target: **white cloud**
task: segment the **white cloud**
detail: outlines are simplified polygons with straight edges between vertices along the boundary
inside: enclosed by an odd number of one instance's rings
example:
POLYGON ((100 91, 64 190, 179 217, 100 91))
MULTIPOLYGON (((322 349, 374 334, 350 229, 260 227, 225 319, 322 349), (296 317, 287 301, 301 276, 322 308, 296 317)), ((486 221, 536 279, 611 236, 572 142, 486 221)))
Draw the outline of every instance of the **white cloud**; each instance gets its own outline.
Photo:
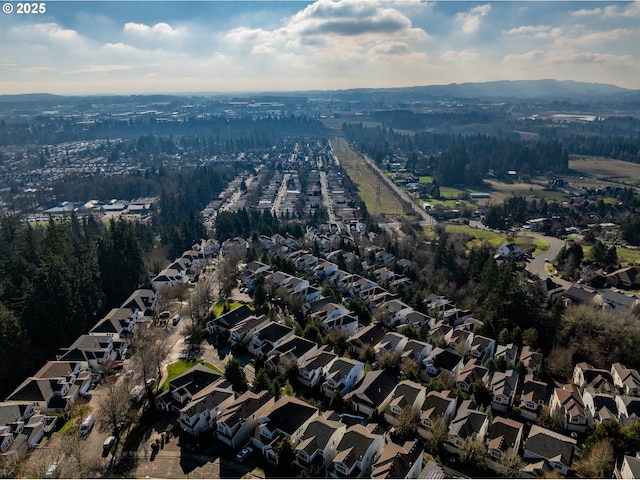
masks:
POLYGON ((583 17, 587 17, 594 16, 604 18, 616 18, 620 17, 625 18, 640 18, 640 1, 627 2, 624 6, 618 5, 609 5, 603 8, 583 9, 578 10, 570 13, 572 16, 583 17))
POLYGON ((562 29, 558 27, 553 27, 549 25, 525 25, 502 32, 506 35, 526 38, 539 39, 543 39, 556 38, 562 34, 562 29))
POLYGON ((467 12, 463 12, 456 14, 456 20, 462 25, 462 31, 466 34, 471 34, 476 32, 480 26, 483 18, 491 11, 491 4, 483 4, 485 5, 480 5, 473 8, 467 12))
POLYGON ((613 66, 632 66, 637 62, 629 55, 619 55, 607 53, 592 52, 576 49, 558 49, 548 56, 549 60, 551 64, 603 64, 613 66))
POLYGON ((480 53, 475 50, 468 49, 460 51, 449 50, 441 54, 440 58, 448 62, 469 62, 474 61, 480 58, 480 53))
POLYGON ((512 64, 529 64, 532 62, 536 62, 540 60, 544 56, 545 52, 541 50, 533 50, 528 52, 520 54, 511 54, 505 55, 503 59, 503 63, 512 64))

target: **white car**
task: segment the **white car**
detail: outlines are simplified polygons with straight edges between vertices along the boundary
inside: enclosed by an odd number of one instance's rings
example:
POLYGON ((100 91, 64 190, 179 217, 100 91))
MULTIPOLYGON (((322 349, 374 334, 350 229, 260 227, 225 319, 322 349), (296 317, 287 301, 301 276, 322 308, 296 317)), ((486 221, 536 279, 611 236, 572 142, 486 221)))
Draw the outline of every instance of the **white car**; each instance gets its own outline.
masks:
POLYGON ((252 447, 248 446, 241 451, 237 454, 236 455, 236 461, 241 462, 253 451, 252 447))

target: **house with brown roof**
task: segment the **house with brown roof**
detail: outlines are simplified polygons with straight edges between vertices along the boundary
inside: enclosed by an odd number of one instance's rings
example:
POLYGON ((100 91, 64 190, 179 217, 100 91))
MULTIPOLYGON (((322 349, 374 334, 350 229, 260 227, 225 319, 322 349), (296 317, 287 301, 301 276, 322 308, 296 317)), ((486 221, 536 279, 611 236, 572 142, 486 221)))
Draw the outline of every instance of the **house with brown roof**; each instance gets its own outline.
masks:
POLYGON ((640 396, 640 373, 634 369, 629 369, 619 363, 613 363, 610 372, 612 376, 614 384, 622 393, 628 396, 640 396))
POLYGON ((590 387, 595 390, 606 392, 615 393, 616 391, 612 376, 609 370, 595 368, 586 362, 582 362, 577 364, 574 368, 572 379, 573 383, 579 387, 590 387))
POLYGON ((612 286, 618 288, 630 289, 632 290, 640 288, 640 276, 638 267, 632 266, 614 271, 606 276, 607 283, 612 286))
POLYGON ((520 416, 525 419, 535 421, 540 410, 546 404, 547 392, 547 383, 535 379, 534 375, 526 375, 522 387, 520 398, 520 416))
POLYGON ((528 346, 523 346, 522 351, 520 355, 520 359, 524 365, 527 369, 528 373, 532 375, 537 376, 542 368, 543 357, 542 353, 536 352, 528 346))
POLYGON ((426 396, 426 390, 421 384, 408 380, 404 380, 397 384, 391 393, 389 404, 384 411, 384 417, 388 424, 396 426, 399 425, 399 417, 402 411, 407 408, 419 413, 426 396))
POLYGON ((374 464, 370 478, 375 479, 418 479, 422 469, 423 462, 422 462, 424 450, 416 441, 407 441, 403 445, 399 445, 393 442, 388 442, 384 447, 379 457, 374 464))
POLYGON ((427 394, 421 407, 420 424, 418 430, 418 434, 425 439, 429 438, 428 429, 437 421, 442 421, 447 427, 456 412, 457 398, 453 392, 449 390, 445 390, 441 392, 432 391, 427 394))
POLYGON ((551 399, 550 406, 552 413, 559 412, 562 414, 564 427, 565 429, 578 432, 582 432, 586 431, 587 421, 587 417, 583 400, 577 386, 568 383, 561 388, 555 388, 551 399))

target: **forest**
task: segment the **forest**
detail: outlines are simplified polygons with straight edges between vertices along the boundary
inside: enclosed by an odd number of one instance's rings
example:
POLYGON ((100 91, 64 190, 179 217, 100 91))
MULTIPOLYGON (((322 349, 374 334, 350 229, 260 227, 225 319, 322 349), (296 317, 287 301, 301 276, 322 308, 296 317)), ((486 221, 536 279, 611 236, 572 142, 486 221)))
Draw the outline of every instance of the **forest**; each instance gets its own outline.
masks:
POLYGON ((481 135, 454 136, 440 133, 421 132, 413 134, 403 133, 381 127, 366 127, 361 124, 343 124, 343 132, 348 141, 356 146, 357 150, 367 154, 381 167, 385 159, 390 160, 397 154, 405 155, 417 152, 414 163, 409 165, 407 169, 423 175, 432 175, 440 185, 482 185, 483 179, 490 174, 501 181, 508 177, 508 171, 514 170, 520 175, 532 175, 538 172, 566 173, 568 169, 568 151, 556 140, 544 142, 525 142, 516 138, 481 135))
POLYGON ((109 310, 118 306, 137 288, 148 280, 141 247, 135 233, 135 224, 122 220, 111 220, 106 226, 90 217, 80 220, 75 216, 64 222, 50 221, 44 225, 23 224, 14 217, 7 216, 0 219, 0 348, 3 354, 0 358, 0 394, 5 395, 48 360, 53 359, 59 348, 68 346, 81 334, 86 332, 109 310))

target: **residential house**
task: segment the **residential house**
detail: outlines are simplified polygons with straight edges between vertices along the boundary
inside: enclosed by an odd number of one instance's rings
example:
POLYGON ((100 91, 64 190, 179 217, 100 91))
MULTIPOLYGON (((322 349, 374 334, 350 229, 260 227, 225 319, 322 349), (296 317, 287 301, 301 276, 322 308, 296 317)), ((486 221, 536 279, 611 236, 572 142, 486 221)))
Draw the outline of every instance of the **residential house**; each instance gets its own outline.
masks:
POLYGON ((216 384, 212 384, 196 393, 190 398, 189 402, 180 409, 178 420, 183 431, 192 436, 197 437, 205 432, 217 429, 217 422, 220 414, 225 408, 233 403, 235 399, 235 395, 233 390, 230 385, 219 386, 216 384))
POLYGON ((223 376, 203 365, 198 364, 183 373, 169 382, 169 389, 156 397, 156 406, 161 410, 178 413, 196 397, 198 393, 213 385, 224 389, 228 384, 223 376))
POLYGON ((455 353, 443 349, 439 347, 435 347, 429 355, 424 359, 424 365, 427 376, 431 379, 443 374, 447 374, 455 380, 457 377, 463 365, 463 357, 455 353))
POLYGON ((373 466, 373 470, 370 478, 375 479, 415 479, 420 478, 420 474, 422 470, 424 449, 415 441, 408 441, 401 445, 390 442, 385 445, 379 457, 373 466))
POLYGON ((507 258, 510 257, 515 259, 519 259, 522 255, 522 251, 521 247, 513 243, 508 244, 499 246, 497 252, 497 254, 503 258, 507 258))
POLYGON ((122 308, 130 308, 133 310, 137 309, 142 315, 151 315, 156 309, 158 298, 158 292, 151 289, 139 289, 134 291, 122 305, 122 308))
POLYGON ((478 410, 475 404, 469 400, 462 401, 462 403, 454 419, 450 422, 449 427, 448 442, 447 440, 446 449, 454 453, 459 453, 462 446, 466 439, 478 440, 484 440, 486 434, 488 430, 489 424, 488 418, 486 414, 478 410))
POLYGON ((457 398, 453 392, 449 390, 445 390, 441 392, 431 391, 427 394, 421 407, 420 424, 418 430, 418 434, 424 439, 428 438, 428 430, 435 422, 442 421, 447 428, 456 411, 457 402, 457 398))
POLYGON ((229 339, 232 345, 237 344, 248 346, 256 331, 270 323, 270 321, 266 315, 257 316, 253 315, 243 320, 230 329, 230 335, 229 339))
POLYGON ((295 449, 296 457, 296 464, 304 470, 309 470, 314 467, 316 472, 321 473, 327 469, 337 454, 337 447, 346 431, 347 427, 336 413, 332 411, 327 411, 322 415, 315 418, 311 421, 303 432, 295 449))
POLYGON ((66 412, 76 400, 80 392, 85 392, 89 390, 91 379, 90 373, 81 362, 49 361, 33 376, 27 378, 7 397, 5 401, 12 404, 30 404, 39 412, 45 414, 66 412))
POLYGON ((558 298, 562 296, 565 291, 564 287, 553 280, 552 277, 548 277, 541 282, 541 286, 543 294, 548 302, 554 302, 558 298))
POLYGON ((273 348, 268 354, 269 355, 265 363, 265 369, 269 372, 283 373, 285 369, 290 362, 295 362, 298 366, 302 363, 318 350, 317 343, 296 335, 293 335, 278 346, 273 348))
POLYGON ((640 373, 634 369, 629 369, 619 363, 613 363, 610 372, 611 373, 614 384, 624 395, 631 396, 640 396, 640 373))
POLYGON ((520 397, 520 416, 528 420, 535 421, 540 410, 545 404, 547 396, 547 384, 543 382, 536 380, 534 376, 530 374, 525 376, 520 397))
POLYGON ((337 264, 324 260, 326 261, 320 261, 314 269, 313 273, 316 279, 320 282, 326 278, 330 277, 332 274, 338 270, 337 264))
POLYGON ((522 351, 520 355, 520 359, 523 363, 527 370, 528 374, 536 376, 538 375, 540 371, 542 366, 543 356, 541 353, 533 351, 530 346, 523 346, 522 351))
POLYGON ((373 464, 379 457, 385 445, 385 441, 384 437, 381 433, 377 433, 377 425, 371 423, 366 426, 357 424, 350 427, 346 430, 342 438, 336 448, 336 455, 333 459, 327 471, 330 477, 335 478, 370 478, 373 464))
POLYGON ((475 335, 472 339, 470 348, 469 349, 469 353, 473 358, 478 359, 480 364, 483 364, 490 358, 494 355, 495 348, 496 344, 495 340, 490 338, 479 335, 475 335))
POLYGON ((491 381, 491 386, 492 398, 491 405, 492 409, 502 412, 507 412, 513 404, 517 390, 519 375, 515 370, 508 370, 505 372, 495 372, 491 381))
POLYGON ((541 427, 537 425, 533 425, 525 442, 523 457, 525 460, 532 459, 541 459, 548 462, 549 466, 563 475, 567 475, 570 468, 573 456, 576 446, 576 440, 566 436, 541 427))
POLYGON ((435 319, 423 313, 417 311, 413 309, 408 310, 401 310, 397 312, 392 322, 396 325, 410 325, 417 329, 416 330, 420 331, 426 326, 432 327, 435 323, 435 319))
POLYGON ((498 416, 494 417, 485 440, 489 454, 494 460, 500 460, 508 451, 518 453, 522 440, 524 425, 520 422, 498 416))
POLYGON ((327 397, 331 397, 336 389, 343 395, 347 394, 364 376, 364 363, 359 361, 343 357, 337 357, 327 368, 325 376, 325 380, 322 384, 322 390, 327 397))
POLYGON ((299 364, 298 377, 298 381, 303 385, 312 388, 316 387, 325 376, 329 367, 338 357, 326 344, 313 353, 305 360, 299 364))
POLYGON ((579 387, 591 387, 592 389, 604 392, 615 393, 616 389, 614 384, 613 377, 609 371, 604 369, 597 369, 586 362, 582 362, 577 364, 574 368, 572 379, 573 383, 579 387))
POLYGON ((343 332, 346 338, 355 335, 361 327, 357 318, 351 313, 325 319, 320 326, 322 333, 325 335, 334 330, 339 330, 343 332))
POLYGON ((619 414, 617 405, 614 394, 610 393, 602 393, 597 391, 590 387, 586 387, 583 393, 582 397, 585 407, 585 411, 587 415, 587 421, 590 426, 595 422, 601 423, 607 421, 617 419, 619 414))
POLYGON ((636 421, 640 420, 640 398, 636 397, 630 397, 622 395, 619 395, 615 397, 616 404, 618 408, 618 418, 622 423, 626 423, 630 421, 636 421))
POLYGON ((635 457, 627 455, 624 455, 621 461, 619 467, 616 461, 616 467, 614 472, 617 479, 623 479, 627 480, 632 479, 640 479, 640 459, 636 453, 635 457))
POLYGON ((253 434, 258 424, 258 419, 262 417, 266 411, 273 407, 275 400, 268 390, 257 393, 247 391, 230 404, 218 415, 217 422, 217 439, 234 449, 244 446, 253 434))
POLYGON ((242 305, 224 314, 219 317, 207 322, 206 327, 209 334, 213 335, 220 331, 229 331, 246 319, 255 314, 247 305, 242 305))
POLYGON ((590 305, 594 304, 594 300, 596 296, 596 292, 572 285, 566 290, 565 295, 566 303, 579 305, 582 304, 590 305))
POLYGON ((471 358, 464 366, 461 370, 456 380, 455 386, 468 394, 472 392, 474 383, 479 380, 486 386, 489 382, 490 375, 488 369, 482 366, 476 358, 471 358))
POLYGON ((275 322, 271 322, 254 332, 248 346, 248 351, 252 354, 257 356, 262 353, 266 354, 279 346, 288 339, 293 336, 293 328, 275 322))
POLYGON ((474 334, 463 326, 458 326, 453 328, 445 337, 446 346, 447 350, 463 355, 467 355, 469 352, 473 342, 474 334))
POLYGON ((100 336, 111 336, 118 340, 122 337, 128 334, 131 334, 136 323, 138 315, 138 309, 124 308, 114 308, 103 318, 95 324, 95 326, 89 331, 89 335, 100 336))
POLYGON ((395 352, 399 357, 402 353, 409 340, 406 336, 396 332, 388 332, 383 337, 374 347, 376 354, 376 359, 379 361, 382 355, 386 352, 395 352))
POLYGON ((577 386, 568 383, 561 388, 555 388, 551 400, 550 407, 552 412, 559 412, 562 414, 564 427, 565 429, 578 432, 583 432, 586 430, 587 418, 584 404, 577 386))
POLYGON ((383 370, 367 372, 360 383, 355 386, 353 390, 345 395, 345 400, 351 402, 354 410, 367 416, 372 414, 374 410, 382 412, 386 409, 390 401, 390 395, 398 382, 395 376, 383 370))
POLYGON ((426 390, 421 384, 408 380, 403 380, 395 386, 391 393, 389 404, 384 411, 384 417, 387 423, 394 426, 400 425, 399 418, 403 409, 408 408, 418 413, 424 402, 426 395, 426 390))
POLYGON ((506 345, 498 345, 495 352, 495 359, 497 360, 504 357, 505 365, 509 368, 514 368, 518 359, 518 347, 513 344, 514 343, 510 343, 506 345))
POLYGON ((56 359, 60 361, 75 362, 81 362, 84 369, 88 368, 94 371, 98 371, 103 366, 116 360, 126 350, 113 336, 99 335, 80 335, 71 346, 65 349, 61 349, 56 359))
POLYGON ((629 295, 611 290, 602 290, 595 297, 594 301, 602 306, 603 308, 612 309, 623 311, 629 309, 631 309, 640 304, 640 300, 637 296, 629 294, 629 295))
POLYGON ((417 340, 411 339, 407 341, 407 342, 402 351, 401 356, 401 361, 408 360, 412 360, 416 362, 420 368, 423 364, 424 359, 431 353, 433 346, 430 344, 417 340))
POLYGON ((303 401, 285 394, 267 411, 258 420, 258 425, 252 442, 271 463, 278 464, 278 458, 274 448, 282 439, 288 439, 295 447, 306 428, 320 414, 317 408, 303 401))
POLYGON ((606 276, 607 283, 612 286, 618 288, 622 288, 632 290, 640 289, 640 276, 638 267, 632 266, 614 271, 606 276))
POLYGON ((254 260, 247 263, 242 270, 240 277, 241 281, 245 284, 248 289, 252 290, 255 286, 256 282, 259 277, 263 277, 272 273, 272 269, 270 265, 254 260))
POLYGON ((352 357, 359 357, 366 348, 368 346, 372 347, 381 341, 386 333, 381 325, 377 323, 371 323, 347 339, 347 348, 352 357))

